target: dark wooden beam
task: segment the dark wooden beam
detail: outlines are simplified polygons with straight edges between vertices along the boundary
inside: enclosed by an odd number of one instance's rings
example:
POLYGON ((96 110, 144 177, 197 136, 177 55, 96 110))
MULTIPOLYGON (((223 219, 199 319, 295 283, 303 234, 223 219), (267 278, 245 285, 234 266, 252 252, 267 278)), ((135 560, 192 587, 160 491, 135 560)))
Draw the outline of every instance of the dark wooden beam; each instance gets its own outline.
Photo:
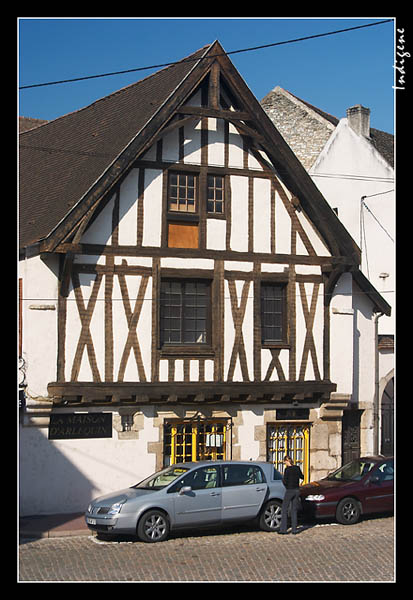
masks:
POLYGON ((216 109, 211 107, 199 107, 185 105, 176 110, 177 114, 194 115, 204 117, 218 118, 236 120, 250 120, 251 116, 248 112, 242 111, 233 111, 220 109, 216 109))

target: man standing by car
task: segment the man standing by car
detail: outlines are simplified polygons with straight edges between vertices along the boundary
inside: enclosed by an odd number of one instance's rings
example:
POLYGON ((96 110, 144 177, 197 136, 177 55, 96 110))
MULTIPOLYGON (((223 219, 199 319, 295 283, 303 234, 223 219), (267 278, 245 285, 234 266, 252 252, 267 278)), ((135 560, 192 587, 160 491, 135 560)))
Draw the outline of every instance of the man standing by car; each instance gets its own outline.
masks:
POLYGON ((291 511, 292 533, 297 534, 297 508, 299 496, 299 480, 304 478, 301 469, 297 466, 293 464, 292 459, 288 456, 284 456, 284 462, 285 468, 283 478, 283 482, 286 488, 286 492, 283 500, 282 509, 282 516, 279 534, 287 534, 287 522, 288 508, 291 502, 291 511))

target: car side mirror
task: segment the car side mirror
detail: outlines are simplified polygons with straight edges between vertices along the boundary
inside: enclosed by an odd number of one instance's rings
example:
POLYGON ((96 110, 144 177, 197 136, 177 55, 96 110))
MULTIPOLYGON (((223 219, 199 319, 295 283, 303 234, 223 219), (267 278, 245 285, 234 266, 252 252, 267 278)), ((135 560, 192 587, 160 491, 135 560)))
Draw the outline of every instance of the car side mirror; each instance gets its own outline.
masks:
POLYGON ((375 484, 379 484, 380 482, 380 477, 376 475, 370 478, 369 482, 375 484))
POLYGON ((179 495, 183 495, 192 491, 192 490, 191 486, 185 486, 181 488, 178 493, 179 495))

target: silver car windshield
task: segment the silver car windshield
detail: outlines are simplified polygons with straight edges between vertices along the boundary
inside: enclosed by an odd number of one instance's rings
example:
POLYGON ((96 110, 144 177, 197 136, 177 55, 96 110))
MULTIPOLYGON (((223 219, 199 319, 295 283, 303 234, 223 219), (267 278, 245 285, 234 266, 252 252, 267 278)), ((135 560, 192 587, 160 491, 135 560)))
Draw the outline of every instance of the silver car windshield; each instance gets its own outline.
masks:
POLYGON ((144 489, 159 490, 167 486, 183 475, 189 470, 188 468, 172 466, 162 470, 152 475, 136 485, 132 486, 132 488, 139 489, 144 489))

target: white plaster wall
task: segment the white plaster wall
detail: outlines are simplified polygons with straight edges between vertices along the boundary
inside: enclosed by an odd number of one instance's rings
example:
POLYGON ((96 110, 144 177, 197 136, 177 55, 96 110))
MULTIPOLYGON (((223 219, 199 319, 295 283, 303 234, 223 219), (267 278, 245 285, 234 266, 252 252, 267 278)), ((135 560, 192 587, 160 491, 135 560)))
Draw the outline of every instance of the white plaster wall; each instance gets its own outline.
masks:
POLYGON ((355 314, 354 358, 353 400, 365 403, 373 403, 375 390, 375 327, 371 303, 361 292, 357 284, 353 283, 353 306, 355 314))
MULTIPOLYGON (((261 349, 261 376, 263 381, 265 377, 269 366, 272 360, 272 355, 269 349, 261 349)), ((285 378, 288 379, 289 367, 289 350, 285 349, 281 349, 278 356, 285 378)), ((276 368, 274 368, 269 380, 270 381, 280 381, 276 368)))
POLYGON ((235 338, 235 332, 231 308, 230 295, 229 288, 227 279, 224 282, 224 345, 223 343, 224 351, 224 381, 226 378, 228 373, 230 362, 232 350, 235 338))
POLYGON ((243 168, 243 144, 241 136, 238 133, 235 127, 231 124, 229 124, 229 167, 243 168))
POLYGON ((189 124, 185 125, 184 132, 185 132, 184 151, 184 162, 190 164, 201 164, 201 119, 194 119, 194 121, 189 124))
POLYGON ((353 346, 354 324, 354 313, 352 303, 352 278, 351 273, 344 273, 337 282, 330 305, 330 377, 331 381, 337 384, 337 393, 353 394, 353 346))
POLYGON ((57 333, 57 279, 59 267, 59 258, 55 256, 48 256, 44 260, 37 255, 19 262, 19 275, 22 279, 23 300, 22 305, 22 328, 23 336, 22 351, 27 384, 26 395, 33 397, 47 396, 47 384, 56 379, 57 333))
POLYGON ((135 246, 137 241, 137 220, 138 190, 139 169, 134 168, 122 183, 120 187, 119 206, 119 228, 118 226, 119 245, 128 245, 135 246))
MULTIPOLYGON (((118 276, 114 280, 112 311, 113 319, 113 341, 114 363, 114 379, 117 380, 123 353, 127 340, 129 329, 120 289, 118 276)), ((149 278, 139 318, 136 329, 137 336, 146 378, 149 382, 151 374, 152 305, 152 278, 149 278)), ((142 276, 125 276, 129 299, 129 305, 133 313, 141 284, 142 276)), ((126 382, 130 381, 133 382, 140 381, 139 373, 133 348, 131 348, 129 354, 123 379, 126 382)))
POLYGON ((286 209, 282 200, 276 191, 275 198, 275 247, 276 253, 283 254, 291 254, 291 219, 286 209))
POLYGON ((352 130, 346 118, 341 120, 326 145, 310 172, 315 183, 332 208, 338 208, 338 216, 358 245, 362 247, 362 271, 393 308, 391 317, 382 317, 379 322, 379 333, 394 334, 395 322, 394 298, 395 282, 395 214, 394 171, 369 141, 358 135, 352 130), (367 196, 364 201, 374 216, 365 208, 363 208, 364 231, 363 240, 360 239, 360 208, 362 196, 367 196), (389 273, 388 278, 381 278, 380 273, 389 273))
MULTIPOLYGON (((234 320, 232 314, 230 295, 228 281, 225 279, 224 306, 224 379, 227 380, 235 337, 235 333, 234 320)), ((246 356, 249 379, 253 381, 253 289, 252 282, 250 282, 248 296, 242 328, 243 339, 246 356)), ((233 381, 244 381, 240 364, 239 354, 237 356, 233 378, 233 381)), ((240 306, 244 281, 235 281, 237 297, 237 307, 240 306)))
POLYGON ((239 251, 244 252, 248 251, 248 178, 240 176, 230 176, 232 193, 231 198, 231 226, 230 249, 234 251, 239 251))
POLYGON ((209 165, 224 166, 224 153, 225 149, 224 138, 224 120, 222 119, 208 118, 208 161, 209 165))
POLYGON ((151 441, 158 441, 158 430, 153 427, 153 416, 147 416, 144 421, 145 425, 137 440, 119 440, 117 432, 113 430, 113 439, 66 440, 48 441, 48 428, 30 427, 19 428, 20 455, 19 476, 19 509, 22 516, 32 515, 81 512, 86 509, 89 502, 97 496, 131 486, 140 481, 156 470, 154 454, 147 454, 147 444, 151 441))
POLYGON ((243 460, 256 460, 259 458, 260 450, 260 441, 255 439, 255 427, 264 425, 264 411, 262 407, 254 407, 246 405, 243 410, 242 415, 243 423, 238 428, 238 442, 241 450, 240 459, 243 460))
MULTIPOLYGON (((248 297, 242 329, 243 334, 243 338, 247 362, 248 373, 250 381, 253 381, 254 377, 253 354, 254 356, 254 330, 253 326, 254 320, 253 303, 254 305, 253 292, 253 284, 252 280, 249 284, 248 297)), ((239 304, 240 304, 242 288, 244 282, 236 282, 238 292, 239 304)))
POLYGON ((212 259, 194 258, 196 259, 187 258, 163 257, 161 260, 161 268, 189 269, 214 269, 214 260, 212 259))
POLYGON ((144 211, 144 221, 142 245, 160 247, 161 243, 162 208, 162 171, 155 169, 145 169, 144 211))
MULTIPOLYGON (((312 336, 314 341, 318 370, 321 378, 323 378, 323 297, 322 286, 320 284, 316 302, 316 310, 312 330, 312 336)), ((299 284, 296 284, 296 340, 297 378, 299 377, 307 331, 299 284)), ((308 352, 306 363, 306 368, 304 378, 306 380, 317 380, 316 373, 314 367, 314 361, 312 353, 308 352)), ((306 308, 307 312, 311 310, 311 306, 314 290, 314 284, 310 283, 304 283, 305 296, 306 300, 306 308)))
MULTIPOLYGON (((69 287, 69 293, 67 299, 66 319, 65 374, 66 381, 70 381, 72 368, 82 327, 72 281, 69 287)), ((89 327, 95 352, 98 370, 102 379, 104 379, 104 321, 104 278, 102 278, 99 288, 97 299, 89 327)), ((82 295, 84 308, 88 306, 96 278, 96 274, 79 273, 80 292, 82 295)), ((78 380, 81 381, 93 381, 93 377, 89 362, 86 346, 83 348, 78 380)), ((56 363, 56 354, 53 361, 56 363)))
POLYGON ((93 221, 89 227, 87 228, 82 237, 82 243, 87 244, 99 244, 106 245, 111 243, 112 233, 112 214, 115 195, 112 196, 112 197, 103 209, 97 219, 93 221))
POLYGON ((173 162, 178 162, 179 158, 179 129, 177 128, 162 138, 163 142, 162 156, 163 160, 173 162))
POLYGON ((226 229, 227 225, 226 220, 208 218, 206 224, 206 230, 207 236, 206 245, 207 249, 216 250, 226 250, 226 229))
POLYGON ((332 256, 326 245, 321 238, 319 234, 311 222, 302 210, 295 213, 298 219, 309 239, 309 240, 317 255, 318 256, 332 256))
POLYGON ((253 246, 255 252, 271 252, 271 182, 266 179, 255 178, 253 191, 254 195, 253 226, 254 243, 253 246))

